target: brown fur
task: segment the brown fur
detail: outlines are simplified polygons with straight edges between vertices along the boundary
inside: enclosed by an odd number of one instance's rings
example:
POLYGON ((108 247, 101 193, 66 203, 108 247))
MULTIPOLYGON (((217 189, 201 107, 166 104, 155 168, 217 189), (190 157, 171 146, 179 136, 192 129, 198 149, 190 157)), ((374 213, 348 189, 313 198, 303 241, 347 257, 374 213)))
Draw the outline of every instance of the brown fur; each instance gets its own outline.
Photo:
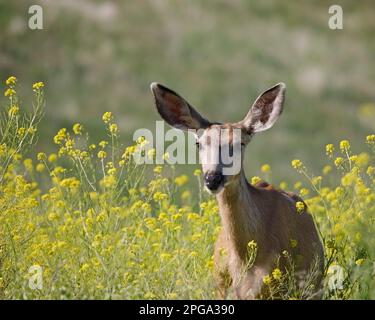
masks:
MULTIPOLYGON (((301 214, 296 212, 295 203, 301 200, 298 196, 277 190, 267 183, 261 182, 254 186, 250 185, 246 180, 242 171, 240 177, 221 192, 217 196, 223 228, 218 238, 215 248, 215 261, 216 277, 218 288, 218 297, 223 298, 227 297, 228 289, 233 286, 235 297, 241 299, 252 299, 260 297, 264 291, 263 277, 271 273, 283 251, 285 250, 299 257, 298 271, 307 273, 317 259, 319 264, 319 272, 323 272, 323 249, 311 215, 306 211, 301 214), (242 271, 247 261, 247 244, 253 240, 257 243, 258 253, 253 266, 248 270, 242 271), (291 239, 297 240, 297 248, 291 248, 291 239), (227 251, 226 257, 221 254, 223 248, 227 251)), ((284 262, 281 258, 279 267, 284 268, 284 262)), ((316 285, 318 289, 320 280, 318 275, 316 285)))

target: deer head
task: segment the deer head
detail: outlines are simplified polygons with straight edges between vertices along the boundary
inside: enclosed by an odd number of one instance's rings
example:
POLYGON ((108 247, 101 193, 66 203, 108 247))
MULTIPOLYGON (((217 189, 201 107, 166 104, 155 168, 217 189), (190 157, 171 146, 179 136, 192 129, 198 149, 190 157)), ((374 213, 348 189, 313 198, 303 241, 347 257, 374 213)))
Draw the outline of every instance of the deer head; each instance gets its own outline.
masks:
POLYGON ((211 122, 201 115, 183 98, 175 92, 158 83, 151 83, 151 89, 154 96, 157 109, 162 118, 172 127, 186 131, 192 131, 195 135, 200 158, 202 163, 202 168, 206 188, 212 193, 218 193, 226 186, 238 180, 242 170, 243 154, 244 149, 255 133, 267 130, 272 127, 282 112, 285 93, 285 83, 280 83, 262 93, 256 100, 243 120, 235 123, 223 123, 211 122), (239 169, 234 172, 230 169, 236 159, 239 159, 239 169), (227 161, 232 159, 232 163, 227 161))

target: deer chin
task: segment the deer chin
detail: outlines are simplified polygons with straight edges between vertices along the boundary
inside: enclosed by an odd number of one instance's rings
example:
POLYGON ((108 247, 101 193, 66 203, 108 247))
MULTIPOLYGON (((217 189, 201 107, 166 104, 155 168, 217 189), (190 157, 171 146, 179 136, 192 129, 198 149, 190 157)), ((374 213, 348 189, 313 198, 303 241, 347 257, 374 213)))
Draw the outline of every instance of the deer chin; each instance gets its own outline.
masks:
POLYGON ((224 188, 223 184, 222 186, 221 184, 217 189, 213 190, 211 190, 205 186, 204 189, 209 193, 212 195, 216 195, 221 192, 224 188))
POLYGON ((213 195, 216 195, 222 191, 227 187, 231 185, 237 180, 233 179, 230 179, 232 180, 225 179, 223 184, 218 187, 218 189, 214 190, 212 190, 208 189, 205 185, 205 190, 209 193, 213 195))

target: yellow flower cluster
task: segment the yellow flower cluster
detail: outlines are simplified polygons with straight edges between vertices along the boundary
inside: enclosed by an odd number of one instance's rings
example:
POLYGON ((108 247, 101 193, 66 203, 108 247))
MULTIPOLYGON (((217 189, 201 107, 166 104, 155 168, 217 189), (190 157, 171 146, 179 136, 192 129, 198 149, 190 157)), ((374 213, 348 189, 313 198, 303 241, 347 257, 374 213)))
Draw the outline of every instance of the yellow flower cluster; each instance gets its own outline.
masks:
POLYGON ((257 176, 253 176, 251 179, 251 184, 255 185, 256 184, 261 181, 261 178, 257 176))
POLYGON ((343 152, 348 151, 346 150, 350 149, 350 144, 348 140, 342 140, 340 143, 340 150, 343 152))
POLYGON ((301 214, 302 213, 305 211, 305 205, 302 201, 298 201, 297 200, 296 205, 297 212, 301 214))
POLYGON ((375 143, 375 134, 371 134, 373 135, 368 135, 366 138, 366 142, 369 144, 374 145, 375 143))
POLYGON ((272 276, 275 280, 280 281, 282 277, 282 272, 279 268, 275 268, 272 272, 272 276))
POLYGON ((16 92, 13 88, 9 88, 4 92, 4 96, 7 97, 13 97, 16 93, 16 92))
POLYGON ((301 160, 297 159, 293 160, 292 160, 291 164, 293 168, 297 170, 301 170, 303 166, 303 164, 301 160))
POLYGON ((83 128, 81 124, 77 123, 73 125, 73 130, 74 134, 79 135, 83 134, 82 133, 83 128))
POLYGON ((6 81, 6 85, 9 86, 15 86, 16 82, 17 82, 17 78, 14 76, 10 76, 6 81))
POLYGON ((113 116, 111 112, 105 112, 102 117, 102 120, 107 124, 111 122, 113 118, 113 116))
MULTIPOLYGON (((221 229, 216 200, 201 190, 201 169, 195 169, 193 182, 184 174, 174 177, 172 168, 168 166, 155 166, 149 169, 134 162, 131 156, 148 142, 143 138, 119 152, 117 137, 119 128, 113 122, 113 114, 107 111, 102 118, 110 134, 109 139, 93 143, 83 132, 83 126, 77 123, 69 130, 63 127, 55 136, 56 151, 52 153, 39 152, 36 156, 26 157, 25 149, 16 149, 21 140, 32 146, 33 141, 25 138, 36 131, 36 126, 23 121, 21 125, 15 122, 23 115, 22 109, 12 109, 15 99, 4 114, 12 134, 11 139, 4 138, 0 148, 0 296, 9 299, 20 297, 31 299, 139 299, 143 298, 156 299, 182 298, 191 299, 214 299, 213 258, 214 244, 221 229), (43 290, 32 290, 25 285, 30 277, 29 269, 33 266, 41 267, 43 277, 43 290)), ((327 273, 325 298, 339 299, 352 299, 375 296, 373 273, 375 238, 375 160, 374 151, 375 137, 370 135, 365 139, 370 151, 354 154, 348 140, 344 140, 335 147, 343 153, 336 157, 334 144, 325 147, 329 163, 323 168, 322 175, 311 175, 300 160, 293 160, 292 165, 309 183, 297 182, 279 183, 285 189, 289 184, 305 200, 296 202, 296 212, 301 214, 306 211, 313 216, 325 246, 327 267, 340 266, 345 272, 346 279, 341 289, 332 291, 329 286, 331 274, 327 273)), ((274 267, 262 280, 274 298, 302 299, 309 288, 300 289, 280 264, 274 267)), ((280 252, 280 261, 287 265, 293 255, 297 256, 301 246, 296 238, 286 245, 291 252, 280 252)), ((256 241, 248 241, 249 262, 256 260, 258 247, 256 241)), ((271 167, 266 164, 260 168, 261 174, 271 175, 271 167)), ((6 81, 10 89, 17 80, 11 77, 6 81)), ((250 179, 253 184, 260 182, 257 176, 250 179)), ((220 255, 225 256, 229 253, 222 248, 220 255)), ((38 85, 34 90, 42 90, 43 86, 38 85)))
POLYGON ((12 105, 8 112, 9 117, 11 117, 16 116, 19 112, 19 107, 15 105, 12 105))
POLYGON ((41 89, 44 88, 44 83, 42 82, 37 82, 33 84, 32 87, 35 92, 40 92, 41 89))
POLYGON ((271 168, 269 164, 264 164, 263 166, 262 164, 261 170, 263 173, 267 173, 271 171, 271 168))
MULTIPOLYGON (((134 163, 130 157, 145 140, 139 141, 133 146, 129 146, 122 155, 112 153, 114 141, 100 141, 97 145, 89 142, 78 143, 78 139, 87 139, 82 134, 82 124, 73 124, 71 133, 65 128, 58 131, 54 138, 58 151, 50 154, 39 152, 36 156, 37 163, 30 158, 22 159, 22 154, 8 168, 1 184, 1 190, 4 195, 0 200, 0 204, 3 213, 0 217, 0 228, 1 262, 0 269, 6 293, 0 289, 1 296, 13 297, 21 294, 29 298, 63 298, 82 297, 105 298, 107 288, 113 287, 112 298, 144 298, 148 296, 156 298, 175 297, 177 292, 179 297, 193 298, 212 298, 212 279, 207 276, 213 265, 212 255, 213 243, 218 231, 219 219, 216 203, 203 194, 201 203, 186 190, 190 181, 185 174, 172 179, 162 176, 161 167, 154 167, 155 177, 150 177, 143 173, 144 168, 134 163), (24 290, 23 281, 28 278, 30 266, 42 266, 44 291, 24 290), (36 171, 50 187, 46 190, 33 180, 36 171), (16 263, 14 255, 8 253, 13 247, 19 252, 16 263), (14 268, 17 264, 17 271, 14 279, 14 268), (54 277, 58 268, 58 278, 54 277), (197 290, 189 290, 195 286, 197 290)), ((112 114, 106 114, 103 120, 110 123, 109 130, 114 134, 118 132, 112 121, 112 114)), ((8 154, 8 148, 4 144, 0 153, 8 154)))
POLYGON ((327 144, 326 147, 326 153, 328 156, 332 156, 332 155, 334 151, 334 145, 332 144, 327 144))

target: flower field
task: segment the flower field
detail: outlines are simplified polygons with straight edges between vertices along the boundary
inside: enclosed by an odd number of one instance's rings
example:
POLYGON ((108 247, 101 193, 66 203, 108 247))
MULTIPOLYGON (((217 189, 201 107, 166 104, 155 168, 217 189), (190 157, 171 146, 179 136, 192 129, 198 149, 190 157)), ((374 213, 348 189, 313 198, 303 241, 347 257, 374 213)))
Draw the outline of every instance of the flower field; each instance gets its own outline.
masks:
MULTIPOLYGON (((77 123, 70 128, 62 128, 50 140, 55 146, 55 152, 48 154, 41 152, 34 156, 32 150, 37 143, 38 127, 44 108, 43 82, 37 82, 29 89, 35 91, 32 111, 22 108, 17 93, 17 79, 11 76, 2 87, 5 95, 1 103, 0 154, 0 298, 5 299, 215 299, 215 289, 213 278, 213 246, 220 227, 220 219, 215 199, 202 190, 200 169, 190 176, 176 175, 173 165, 137 165, 132 158, 148 142, 140 139, 132 146, 122 146, 119 140, 119 130, 112 112, 107 112, 101 117, 108 133, 100 141, 92 141, 82 125, 77 123), (30 286, 33 265, 42 269, 42 286, 37 288, 30 286)), ((319 174, 311 174, 300 159, 291 160, 291 166, 301 174, 301 181, 277 183, 280 187, 298 193, 305 201, 314 217, 325 246, 326 262, 324 288, 324 299, 375 299, 375 135, 370 134, 362 140, 353 142, 364 150, 355 154, 347 140, 327 145, 319 157, 326 157, 327 163, 319 174)), ((287 274, 277 268, 263 280, 273 292, 290 284, 287 274)), ((251 182, 270 177, 273 168, 266 164, 259 169, 259 177, 250 178, 251 182)), ((294 288, 287 287, 284 299, 300 299, 304 294, 294 288)), ((290 239, 292 246, 299 246, 295 239, 290 239)), ((256 243, 249 243, 249 247, 256 248, 256 243)), ((152 151, 147 156, 155 157, 152 151)))

